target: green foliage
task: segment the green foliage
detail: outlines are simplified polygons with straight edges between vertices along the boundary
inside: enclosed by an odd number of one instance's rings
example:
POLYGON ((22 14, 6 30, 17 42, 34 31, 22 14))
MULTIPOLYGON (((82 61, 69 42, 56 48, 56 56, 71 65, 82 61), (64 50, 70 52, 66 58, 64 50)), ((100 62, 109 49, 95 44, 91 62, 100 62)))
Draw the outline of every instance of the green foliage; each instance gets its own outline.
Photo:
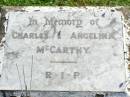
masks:
POLYGON ((34 6, 32 5, 39 6, 118 6, 116 5, 121 6, 130 6, 130 0, 0 0, 0 5, 3 6, 1 5, 11 6, 15 6, 13 5, 18 6, 34 6))

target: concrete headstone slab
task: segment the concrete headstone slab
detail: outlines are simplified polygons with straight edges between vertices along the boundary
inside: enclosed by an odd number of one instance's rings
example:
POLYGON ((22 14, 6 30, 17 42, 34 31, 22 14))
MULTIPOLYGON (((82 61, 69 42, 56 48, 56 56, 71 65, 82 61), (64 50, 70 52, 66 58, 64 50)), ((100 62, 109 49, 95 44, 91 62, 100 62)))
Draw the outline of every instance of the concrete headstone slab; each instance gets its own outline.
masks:
POLYGON ((5 39, 6 41, 4 48, 5 55, 3 68, 2 73, 0 80, 0 90, 19 90, 27 88, 32 90, 51 91, 113 91, 117 92, 124 91, 126 90, 120 86, 126 79, 125 65, 124 56, 123 27, 124 29, 123 20, 123 16, 121 12, 117 11, 113 8, 107 8, 105 7, 101 8, 95 7, 79 8, 65 7, 61 8, 55 7, 43 7, 37 8, 29 7, 22 11, 11 11, 6 14, 7 19, 5 39))

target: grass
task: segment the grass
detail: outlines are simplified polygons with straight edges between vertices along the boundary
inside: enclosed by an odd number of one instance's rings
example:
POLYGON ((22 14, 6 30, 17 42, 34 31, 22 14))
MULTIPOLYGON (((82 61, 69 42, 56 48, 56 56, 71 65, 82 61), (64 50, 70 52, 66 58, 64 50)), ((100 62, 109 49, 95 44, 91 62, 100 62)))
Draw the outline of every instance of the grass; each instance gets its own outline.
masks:
POLYGON ((116 5, 121 6, 130 6, 130 0, 0 0, 0 5, 3 6, 3 5, 8 6, 35 6, 33 5, 38 6, 118 6, 116 5))

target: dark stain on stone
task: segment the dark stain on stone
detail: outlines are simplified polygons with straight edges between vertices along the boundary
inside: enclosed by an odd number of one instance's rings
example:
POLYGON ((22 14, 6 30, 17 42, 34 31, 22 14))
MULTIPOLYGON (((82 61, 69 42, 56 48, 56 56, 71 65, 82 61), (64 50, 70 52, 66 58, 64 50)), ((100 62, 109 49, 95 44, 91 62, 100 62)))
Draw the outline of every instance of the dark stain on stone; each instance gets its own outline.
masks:
POLYGON ((39 10, 33 10, 36 12, 41 11, 39 10))
POLYGON ((128 61, 130 61, 130 46, 128 46, 128 61))
POLYGON ((59 12, 63 11, 64 13, 65 10, 62 6, 58 8, 60 9, 58 10, 59 12))
POLYGON ((19 54, 19 52, 7 52, 6 55, 8 59, 11 59, 18 58, 19 54))
POLYGON ((14 10, 17 12, 18 11, 22 12, 26 12, 26 10, 14 10))
POLYGON ((128 64, 128 70, 130 70, 130 64, 128 64))
POLYGON ((115 12, 116 11, 112 9, 111 12, 115 12))
POLYGON ((102 17, 105 17, 105 13, 104 14, 103 12, 102 17))
POLYGON ((6 16, 5 18, 6 11, 2 8, 0 6, 0 43, 5 34, 4 22, 6 21, 6 16))
POLYGON ((102 94, 96 94, 95 97, 104 97, 104 95, 102 94))
POLYGON ((127 88, 128 91, 130 91, 130 88, 127 88))

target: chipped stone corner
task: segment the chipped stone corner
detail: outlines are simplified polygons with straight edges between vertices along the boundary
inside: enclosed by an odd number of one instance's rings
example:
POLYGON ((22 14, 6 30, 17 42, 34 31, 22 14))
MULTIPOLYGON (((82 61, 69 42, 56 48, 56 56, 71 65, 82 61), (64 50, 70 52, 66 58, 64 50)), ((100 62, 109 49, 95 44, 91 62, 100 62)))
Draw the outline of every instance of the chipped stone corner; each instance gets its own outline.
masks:
POLYGON ((22 8, 24 7, 16 7, 10 6, 6 7, 8 6, 2 6, 4 7, 0 7, 0 78, 2 75, 2 67, 4 63, 4 50, 5 40, 5 36, 8 25, 8 12, 13 11, 22 11, 23 9, 22 8))
POLYGON ((7 16, 8 12, 13 11, 24 11, 24 7, 8 6, 9 7, 5 6, 2 6, 4 7, 0 7, 0 42, 1 44, 4 40, 3 39, 5 35, 6 30, 8 25, 8 14, 7 16))

